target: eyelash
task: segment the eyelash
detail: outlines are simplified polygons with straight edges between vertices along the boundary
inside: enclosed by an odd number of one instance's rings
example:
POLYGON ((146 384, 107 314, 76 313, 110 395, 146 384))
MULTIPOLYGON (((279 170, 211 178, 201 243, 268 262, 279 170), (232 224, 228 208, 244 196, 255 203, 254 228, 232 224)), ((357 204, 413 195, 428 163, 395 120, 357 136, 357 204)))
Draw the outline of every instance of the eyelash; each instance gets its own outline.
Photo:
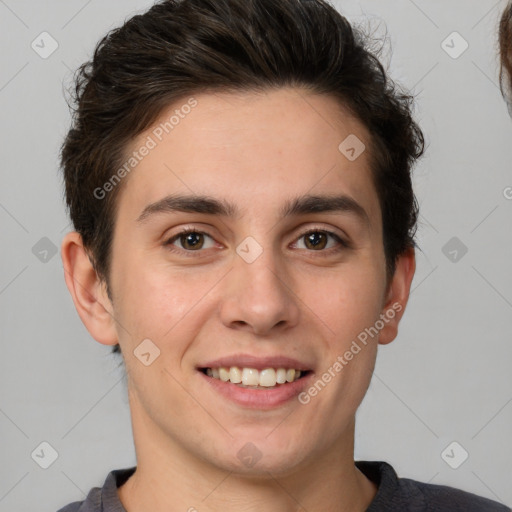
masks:
MULTIPOLYGON (((343 250, 351 248, 351 245, 335 233, 326 229, 312 228, 302 233, 296 240, 299 240, 312 233, 316 233, 320 232, 332 237, 340 244, 338 247, 316 251, 306 249, 308 252, 315 253, 315 252, 324 253, 319 255, 320 256, 327 254, 335 254, 343 250)), ((193 233, 206 235, 213 239, 211 235, 206 232, 191 228, 185 228, 174 235, 164 243, 165 247, 172 252, 183 254, 184 252, 187 257, 195 257, 195 253, 205 252, 200 250, 194 251, 182 249, 175 247, 172 244, 181 237, 193 233)))

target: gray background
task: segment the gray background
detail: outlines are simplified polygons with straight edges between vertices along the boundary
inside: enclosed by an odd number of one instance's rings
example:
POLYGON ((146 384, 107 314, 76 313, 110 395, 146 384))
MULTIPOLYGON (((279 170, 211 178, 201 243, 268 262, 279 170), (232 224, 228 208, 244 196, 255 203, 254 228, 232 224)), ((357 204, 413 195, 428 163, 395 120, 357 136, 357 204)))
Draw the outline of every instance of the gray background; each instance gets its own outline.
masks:
MULTIPOLYGON (((355 458, 389 461, 401 476, 460 488, 512 505, 511 441, 512 413, 512 278, 511 197, 512 122, 499 92, 496 28, 505 1, 461 0, 337 1, 336 6, 354 23, 370 20, 379 35, 388 30, 391 47, 384 56, 394 78, 417 94, 417 117, 427 137, 428 151, 414 173, 414 183, 421 211, 418 233, 417 269, 408 306, 397 340, 380 348, 375 375, 358 414, 355 458), (441 43, 455 30, 469 43, 469 48, 456 59, 446 53, 441 43), (455 470, 446 463, 459 463, 463 448, 470 456, 455 470), (446 457, 441 454, 453 440, 460 444, 446 457), (444 255, 455 247, 457 262, 444 255)), ((59 252, 53 254, 68 229, 56 156, 71 119, 62 93, 76 67, 88 59, 98 39, 129 16, 150 6, 152 1, 47 0, 0 0, 0 37, 2 41, 0 76, 1 169, 0 212, 2 248, 0 272, 1 364, 0 429, 0 511, 54 510, 71 501, 81 500, 91 487, 101 485, 110 470, 136 464, 123 374, 109 348, 94 342, 80 321, 66 287, 59 252), (48 31, 60 46, 45 60, 30 47, 42 31, 48 31), (42 469, 30 455, 46 440, 59 455, 49 469, 42 469)), ((462 41, 451 38, 448 43, 457 52, 462 41)))

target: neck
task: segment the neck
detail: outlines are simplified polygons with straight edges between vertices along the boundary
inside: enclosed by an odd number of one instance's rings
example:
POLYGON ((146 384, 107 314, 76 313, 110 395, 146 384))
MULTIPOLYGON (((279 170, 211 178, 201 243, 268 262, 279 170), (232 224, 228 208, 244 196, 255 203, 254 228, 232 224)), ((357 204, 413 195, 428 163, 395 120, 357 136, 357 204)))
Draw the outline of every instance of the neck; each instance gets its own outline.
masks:
POLYGON ((155 512, 212 512, 221 510, 225 512, 249 512, 263 510, 270 512, 295 512, 301 510, 315 512, 335 510, 341 512, 365 512, 377 492, 377 486, 355 467, 353 455, 355 419, 348 425, 339 440, 324 453, 318 454, 285 473, 265 471, 256 476, 239 473, 223 469, 198 457, 173 440, 145 417, 131 414, 137 458, 137 470, 118 490, 119 497, 127 512, 142 512, 148 510, 155 512))

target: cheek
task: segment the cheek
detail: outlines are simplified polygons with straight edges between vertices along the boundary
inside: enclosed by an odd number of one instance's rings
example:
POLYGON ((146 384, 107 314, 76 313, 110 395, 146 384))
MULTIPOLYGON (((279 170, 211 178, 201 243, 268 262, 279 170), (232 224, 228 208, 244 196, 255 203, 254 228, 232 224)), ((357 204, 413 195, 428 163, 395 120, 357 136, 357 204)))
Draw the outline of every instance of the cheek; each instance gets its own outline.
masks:
MULTIPOLYGON (((218 273, 211 273, 207 276, 199 275, 193 278, 189 273, 172 272, 167 268, 133 265, 138 271, 129 273, 120 288, 123 294, 123 300, 120 310, 116 313, 122 326, 118 328, 119 339, 124 353, 132 353, 143 340, 149 339, 159 348, 160 354, 151 367, 163 366, 171 373, 182 370, 183 360, 198 334, 212 317, 216 305, 208 294, 218 280, 218 273)), ((169 374, 165 373, 160 376, 165 380, 169 380, 169 374)), ((161 386, 154 382, 155 390, 161 386)))
POLYGON ((354 266, 344 279, 340 278, 337 285, 329 285, 330 300, 324 300, 324 307, 328 309, 328 322, 335 334, 329 347, 329 357, 327 365, 330 374, 335 374, 331 381, 336 382, 332 388, 333 405, 337 403, 345 403, 350 410, 356 410, 364 396, 370 382, 375 363, 377 352, 378 332, 374 328, 381 312, 381 295, 385 284, 382 275, 376 267, 367 267, 359 271, 354 266))
POLYGON ((375 323, 381 311, 381 299, 384 282, 381 275, 377 272, 359 271, 353 267, 341 269, 331 276, 327 276, 314 287, 315 292, 311 293, 312 287, 304 291, 305 302, 316 315, 328 326, 338 348, 340 349, 348 342, 357 337, 359 333, 375 323))
MULTIPOLYGON (((198 300, 199 291, 194 289, 186 280, 162 269, 135 261, 130 261, 126 266, 119 266, 117 293, 118 297, 116 313, 122 326, 130 333, 134 343, 145 338, 150 338, 159 346, 172 335, 172 331, 191 309, 198 300)), ((120 328, 120 336, 125 335, 120 328)))

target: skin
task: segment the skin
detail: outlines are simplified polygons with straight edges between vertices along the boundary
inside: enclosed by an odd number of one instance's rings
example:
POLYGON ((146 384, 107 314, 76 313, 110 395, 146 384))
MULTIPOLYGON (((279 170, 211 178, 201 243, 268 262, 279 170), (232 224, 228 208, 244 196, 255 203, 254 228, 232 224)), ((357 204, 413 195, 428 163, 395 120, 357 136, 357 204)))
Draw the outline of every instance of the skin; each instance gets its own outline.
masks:
MULTIPOLYGON (((414 249, 399 257, 392 281, 386 284, 381 212, 368 165, 368 150, 351 163, 337 148, 349 134, 356 134, 369 147, 369 134, 361 123, 349 115, 335 99, 289 87, 257 94, 252 92, 194 95, 199 104, 140 162, 123 184, 113 241, 111 275, 112 303, 93 269, 77 232, 68 233, 61 246, 66 282, 83 323, 95 340, 108 346, 120 342, 128 377, 128 389, 138 470, 118 491, 127 512, 196 510, 203 511, 289 511, 365 511, 378 490, 353 464, 355 413, 369 386, 379 344, 387 344, 395 338, 408 298, 415 267, 414 249), (196 369, 198 363, 231 354, 286 355, 312 364, 315 372, 314 381, 348 350, 353 340, 397 302, 402 308, 307 406, 294 399, 279 407, 263 411, 239 406, 213 391, 196 369), (238 218, 192 213, 160 213, 139 224, 136 220, 145 206, 172 193, 203 194, 231 201, 242 211, 238 218), (354 198, 368 212, 369 226, 353 215, 324 212, 280 219, 278 211, 288 198, 306 194, 344 193, 354 198), (319 249, 307 244, 303 233, 310 229, 334 231, 352 244, 346 249, 331 237, 319 249), (183 238, 174 241, 175 253, 164 244, 183 227, 191 227, 209 234, 198 238, 205 248, 192 249, 183 238), (261 245, 263 253, 250 265, 236 253, 236 247, 249 235, 261 245), (144 366, 132 352, 147 337, 162 351, 150 366, 144 366), (250 468, 241 463, 236 454, 249 441, 262 453, 261 459, 250 468)), ((173 115, 174 105, 147 131, 135 140, 130 150, 138 148, 157 124, 173 115)))

